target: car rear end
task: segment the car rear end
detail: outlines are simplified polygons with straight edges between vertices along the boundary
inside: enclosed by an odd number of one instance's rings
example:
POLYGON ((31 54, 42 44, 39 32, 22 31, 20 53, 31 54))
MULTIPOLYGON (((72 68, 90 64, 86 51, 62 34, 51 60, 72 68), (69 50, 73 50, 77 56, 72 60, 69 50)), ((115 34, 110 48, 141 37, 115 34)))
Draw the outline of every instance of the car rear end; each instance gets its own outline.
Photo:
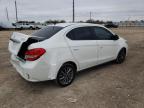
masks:
POLYGON ((48 79, 47 74, 48 73, 44 73, 40 71, 43 69, 44 70, 47 64, 46 62, 41 59, 44 59, 46 51, 44 48, 38 48, 40 47, 29 49, 28 48, 29 45, 37 42, 38 40, 35 39, 26 35, 19 33, 13 33, 13 34, 10 39, 9 44, 9 50, 11 54, 11 62, 12 64, 20 74, 23 78, 29 81, 40 81, 42 79, 48 79), (44 74, 46 75, 43 75, 44 74))
POLYGON ((22 77, 28 81, 35 82, 41 81, 50 80, 54 79, 54 75, 50 72, 54 71, 52 70, 53 65, 51 65, 48 59, 48 55, 50 59, 50 56, 47 52, 48 49, 47 49, 45 44, 43 44, 44 40, 46 40, 51 37, 60 30, 60 29, 55 32, 56 33, 52 33, 48 36, 50 37, 44 37, 46 33, 44 35, 44 31, 46 30, 41 30, 30 35, 26 35, 21 33, 14 32, 11 37, 9 41, 9 45, 8 47, 9 51, 11 54, 11 61, 10 59, 11 64, 15 67, 17 71, 22 77))

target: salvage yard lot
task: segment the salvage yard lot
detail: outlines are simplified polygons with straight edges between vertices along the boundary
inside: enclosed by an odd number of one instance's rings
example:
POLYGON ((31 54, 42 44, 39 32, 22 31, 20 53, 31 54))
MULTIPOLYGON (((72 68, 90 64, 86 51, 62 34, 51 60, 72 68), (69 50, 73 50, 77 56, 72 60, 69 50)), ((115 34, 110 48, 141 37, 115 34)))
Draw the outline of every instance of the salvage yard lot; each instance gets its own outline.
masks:
MULTIPOLYGON (((26 81, 22 78, 19 75, 16 71, 12 66, 9 61, 8 43, 10 36, 13 31, 0 31, 0 108, 144 108, 144 28, 139 27, 123 28, 113 29, 114 32, 128 40, 129 47, 129 51, 127 59, 124 63, 119 65, 112 62, 85 70, 77 74, 76 80, 69 86, 65 88, 62 88, 56 85, 53 81, 49 81, 37 83, 31 83, 26 81)), ((20 32, 29 34, 33 31, 18 31, 20 32)))

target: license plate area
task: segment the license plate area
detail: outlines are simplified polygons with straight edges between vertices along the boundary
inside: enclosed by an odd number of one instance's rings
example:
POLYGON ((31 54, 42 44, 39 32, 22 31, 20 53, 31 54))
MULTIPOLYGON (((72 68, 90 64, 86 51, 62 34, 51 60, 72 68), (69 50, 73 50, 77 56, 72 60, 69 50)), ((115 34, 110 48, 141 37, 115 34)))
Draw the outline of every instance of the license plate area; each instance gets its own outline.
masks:
POLYGON ((16 57, 16 58, 18 61, 25 62, 25 60, 17 56, 16 57))

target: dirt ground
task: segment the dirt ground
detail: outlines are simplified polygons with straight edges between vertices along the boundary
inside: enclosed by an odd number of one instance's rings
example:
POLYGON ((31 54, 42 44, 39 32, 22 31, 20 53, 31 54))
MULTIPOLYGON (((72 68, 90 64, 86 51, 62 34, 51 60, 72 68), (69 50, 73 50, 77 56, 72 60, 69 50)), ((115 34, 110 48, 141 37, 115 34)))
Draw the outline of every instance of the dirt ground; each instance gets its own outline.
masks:
MULTIPOLYGON (((31 83, 26 81, 22 78, 19 75, 9 62, 9 54, 7 49, 8 43, 10 36, 13 31, 0 31, 0 108, 144 108, 144 28, 120 28, 112 30, 119 35, 123 37, 128 40, 129 46, 129 52, 126 61, 122 64, 119 65, 114 63, 109 63, 89 69, 83 71, 77 74, 77 76, 73 84, 65 88, 61 88, 52 81, 48 81, 39 83, 31 83)), ((33 31, 19 31, 26 33, 30 33, 33 31)))

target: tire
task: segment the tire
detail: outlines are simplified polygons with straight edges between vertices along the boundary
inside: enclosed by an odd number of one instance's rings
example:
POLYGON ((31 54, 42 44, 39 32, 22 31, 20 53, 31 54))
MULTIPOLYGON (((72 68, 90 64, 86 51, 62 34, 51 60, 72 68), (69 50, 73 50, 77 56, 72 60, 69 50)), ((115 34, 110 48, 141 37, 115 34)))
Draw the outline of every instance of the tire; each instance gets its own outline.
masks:
POLYGON ((36 27, 36 30, 41 29, 38 27, 36 27))
POLYGON ((120 64, 124 62, 126 57, 126 51, 123 47, 123 49, 121 49, 115 61, 116 61, 117 64, 120 64))
POLYGON ((32 26, 28 29, 33 30, 33 27, 32 26))
POLYGON ((23 30, 23 27, 21 27, 20 30, 23 30))
POLYGON ((56 81, 57 84, 62 87, 65 87, 71 84, 75 78, 76 68, 75 69, 74 65, 67 63, 63 65, 60 69, 57 76, 56 81))

